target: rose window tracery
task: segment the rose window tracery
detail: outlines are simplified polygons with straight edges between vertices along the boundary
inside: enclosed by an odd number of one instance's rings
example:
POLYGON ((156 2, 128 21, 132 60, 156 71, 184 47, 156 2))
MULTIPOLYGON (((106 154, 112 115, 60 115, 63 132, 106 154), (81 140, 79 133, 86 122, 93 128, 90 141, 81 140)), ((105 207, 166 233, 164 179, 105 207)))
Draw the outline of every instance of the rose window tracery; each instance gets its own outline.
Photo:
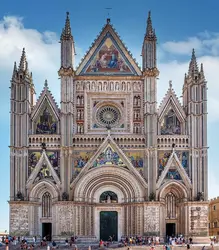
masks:
POLYGON ((108 106, 104 106, 98 109, 96 116, 97 121, 103 126, 115 126, 119 121, 121 117, 119 110, 116 107, 107 105, 108 106))

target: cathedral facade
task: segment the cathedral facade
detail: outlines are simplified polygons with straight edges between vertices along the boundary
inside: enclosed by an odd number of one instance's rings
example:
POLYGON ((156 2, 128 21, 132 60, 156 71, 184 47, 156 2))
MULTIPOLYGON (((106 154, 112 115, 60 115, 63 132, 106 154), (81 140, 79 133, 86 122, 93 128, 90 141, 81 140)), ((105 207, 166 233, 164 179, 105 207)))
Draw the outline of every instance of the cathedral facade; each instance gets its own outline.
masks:
POLYGON ((99 239, 108 239, 109 235, 114 236, 114 240, 118 240, 123 236, 140 235, 165 237, 169 235, 182 234, 186 236, 208 236, 208 189, 207 178, 208 172, 207 149, 207 88, 202 64, 198 67, 194 50, 193 50, 188 72, 184 77, 184 83, 182 92, 183 104, 179 102, 170 81, 168 90, 160 105, 157 104, 157 78, 159 74, 156 57, 157 38, 152 25, 151 16, 149 12, 142 50, 142 68, 139 67, 111 24, 109 19, 77 68, 74 67, 75 48, 68 12, 60 40, 61 48, 61 65, 58 73, 61 79, 60 108, 56 103, 46 81, 37 101, 35 101, 35 90, 32 75, 29 71, 25 51, 23 50, 19 66, 15 63, 11 82, 10 139, 10 233, 17 235, 34 235, 58 237, 70 235, 75 235, 82 238, 99 239))

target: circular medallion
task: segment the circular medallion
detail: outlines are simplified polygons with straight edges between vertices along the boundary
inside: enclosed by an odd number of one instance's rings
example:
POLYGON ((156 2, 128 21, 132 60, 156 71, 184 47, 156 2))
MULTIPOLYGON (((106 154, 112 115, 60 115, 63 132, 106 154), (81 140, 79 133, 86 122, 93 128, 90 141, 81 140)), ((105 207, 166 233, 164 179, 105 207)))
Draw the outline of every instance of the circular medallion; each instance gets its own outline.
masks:
POLYGON ((99 123, 104 126, 115 126, 118 122, 120 119, 120 113, 118 109, 116 107, 112 106, 104 106, 98 109, 96 117, 99 123))

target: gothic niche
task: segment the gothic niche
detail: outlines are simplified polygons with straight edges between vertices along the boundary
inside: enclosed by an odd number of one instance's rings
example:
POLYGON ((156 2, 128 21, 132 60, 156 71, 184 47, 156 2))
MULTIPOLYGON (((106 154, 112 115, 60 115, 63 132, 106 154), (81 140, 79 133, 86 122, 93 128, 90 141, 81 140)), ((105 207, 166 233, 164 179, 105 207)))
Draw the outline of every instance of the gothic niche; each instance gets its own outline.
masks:
POLYGON ((162 121, 161 126, 161 135, 168 135, 181 134, 181 129, 180 122, 177 117, 173 109, 169 109, 169 110, 165 115, 162 121))
POLYGON ((118 198, 116 194, 114 192, 110 191, 107 191, 103 192, 100 196, 100 203, 118 203, 118 198))
POLYGON ((47 107, 46 107, 43 112, 41 116, 39 118, 37 122, 36 129, 36 134, 55 134, 57 131, 57 123, 53 117, 50 113, 50 112, 47 107))

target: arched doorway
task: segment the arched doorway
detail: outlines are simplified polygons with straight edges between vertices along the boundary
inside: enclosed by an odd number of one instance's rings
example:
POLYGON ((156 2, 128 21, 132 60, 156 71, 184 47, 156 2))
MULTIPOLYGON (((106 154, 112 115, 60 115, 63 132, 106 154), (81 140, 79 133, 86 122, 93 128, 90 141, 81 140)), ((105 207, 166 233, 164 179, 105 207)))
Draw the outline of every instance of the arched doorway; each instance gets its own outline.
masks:
POLYGON ((41 209, 42 211, 42 216, 41 216, 43 221, 42 224, 42 237, 47 237, 45 238, 49 241, 51 241, 52 233, 52 223, 46 220, 52 217, 52 203, 51 194, 49 192, 45 192, 42 197, 41 209))
POLYGON ((163 206, 162 205, 163 213, 163 217, 161 229, 162 230, 161 235, 165 237, 168 236, 176 236, 177 234, 181 234, 185 235, 187 233, 186 228, 187 223, 185 217, 186 216, 184 204, 187 199, 188 199, 188 195, 186 186, 182 183, 178 181, 171 180, 171 181, 166 182, 161 188, 159 192, 159 200, 162 202, 163 206))
MULTIPOLYGON (((116 211, 112 211, 107 207, 109 210, 105 211, 100 211, 100 239, 107 241, 111 236, 113 241, 117 241, 118 239, 118 212, 116 211)), ((99 199, 100 203, 108 203, 106 204, 114 203, 118 203, 118 198, 117 194, 112 191, 106 191, 101 194, 99 199)))
POLYGON ((170 192, 166 194, 165 201, 166 219, 166 235, 169 236, 175 236, 176 234, 176 222, 177 216, 176 218, 177 212, 177 197, 171 192, 170 192))

